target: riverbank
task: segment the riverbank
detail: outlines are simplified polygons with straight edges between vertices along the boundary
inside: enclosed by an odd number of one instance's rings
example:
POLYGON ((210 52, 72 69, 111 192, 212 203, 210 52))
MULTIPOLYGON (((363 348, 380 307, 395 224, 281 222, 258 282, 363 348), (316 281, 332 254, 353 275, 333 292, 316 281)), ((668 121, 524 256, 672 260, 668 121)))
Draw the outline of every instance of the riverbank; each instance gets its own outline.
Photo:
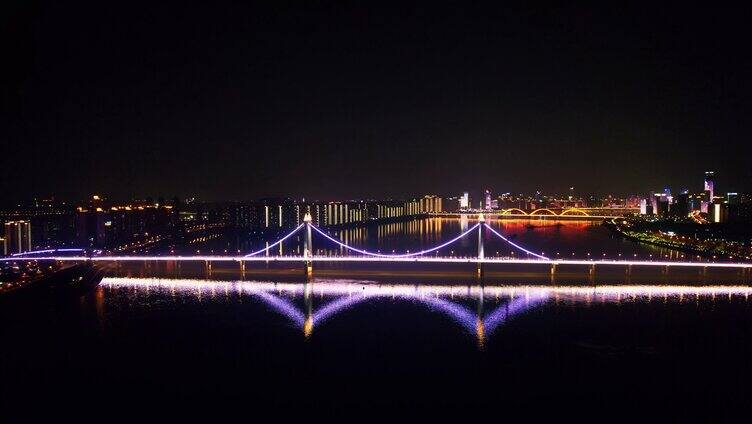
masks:
POLYGON ((637 222, 622 218, 620 224, 615 218, 604 222, 605 226, 623 238, 639 242, 672 249, 701 257, 710 259, 744 261, 752 260, 752 245, 743 241, 743 236, 732 239, 722 238, 723 230, 708 224, 686 223, 674 224, 666 222, 637 222))

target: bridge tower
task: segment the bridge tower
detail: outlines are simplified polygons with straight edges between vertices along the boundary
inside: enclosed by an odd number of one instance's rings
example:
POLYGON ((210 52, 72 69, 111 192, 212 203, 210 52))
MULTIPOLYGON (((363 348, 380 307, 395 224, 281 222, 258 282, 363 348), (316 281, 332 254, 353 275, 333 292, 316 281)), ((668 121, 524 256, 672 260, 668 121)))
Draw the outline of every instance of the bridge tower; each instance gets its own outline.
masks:
POLYGON ((478 258, 477 267, 477 271, 476 276, 480 278, 483 276, 483 264, 484 254, 483 233, 483 229, 485 222, 485 218, 482 212, 481 214, 480 212, 478 220, 479 221, 478 232, 478 253, 477 260, 478 258))
POLYGON ((313 269, 312 268, 312 261, 311 259, 313 255, 312 244, 312 236, 311 227, 312 217, 310 212, 306 212, 303 220, 305 224, 305 238, 304 245, 303 254, 305 261, 305 271, 306 277, 311 277, 313 269))

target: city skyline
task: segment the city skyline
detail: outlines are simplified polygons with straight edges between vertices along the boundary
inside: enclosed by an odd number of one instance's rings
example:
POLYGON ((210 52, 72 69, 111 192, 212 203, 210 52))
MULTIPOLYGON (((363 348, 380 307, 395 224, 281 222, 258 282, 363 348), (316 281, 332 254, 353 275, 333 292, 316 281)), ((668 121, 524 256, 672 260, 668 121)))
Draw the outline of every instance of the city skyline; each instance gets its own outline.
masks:
MULTIPOLYGON (((299 196, 285 195, 250 198, 200 198, 189 195, 185 196, 144 194, 127 197, 111 196, 105 192, 99 192, 76 198, 63 198, 54 195, 38 196, 26 196, 18 199, 6 198, 0 200, 0 206, 13 207, 41 205, 64 204, 71 206, 83 204, 90 201, 92 197, 105 199, 121 203, 153 203, 151 204, 182 202, 241 202, 286 199, 305 203, 306 199, 312 201, 348 202, 354 201, 391 200, 408 200, 430 195, 456 199, 466 207, 470 207, 472 199, 485 205, 489 204, 491 197, 495 200, 507 196, 523 198, 573 199, 594 201, 609 199, 624 200, 636 197, 644 198, 646 193, 665 193, 670 195, 672 189, 676 193, 709 193, 708 202, 716 198, 723 199, 729 196, 749 193, 744 191, 716 190, 715 171, 705 171, 703 180, 700 185, 696 182, 672 187, 668 185, 646 188, 633 193, 596 192, 582 192, 572 185, 564 191, 557 193, 548 192, 539 189, 532 192, 527 192, 493 189, 488 185, 481 189, 467 190, 451 193, 434 190, 418 194, 414 193, 397 196, 372 197, 354 195, 347 197, 336 198, 329 196, 319 198, 303 195, 299 196)), ((727 183, 720 188, 734 187, 739 184, 727 183)))

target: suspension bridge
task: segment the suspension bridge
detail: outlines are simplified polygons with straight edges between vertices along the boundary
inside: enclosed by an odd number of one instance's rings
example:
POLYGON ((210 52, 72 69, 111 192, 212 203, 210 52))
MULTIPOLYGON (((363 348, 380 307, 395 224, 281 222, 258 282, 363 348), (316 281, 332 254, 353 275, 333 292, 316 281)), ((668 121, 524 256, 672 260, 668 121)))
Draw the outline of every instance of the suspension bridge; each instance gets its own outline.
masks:
POLYGON ((628 272, 633 267, 643 267, 728 268, 745 271, 752 270, 752 263, 738 262, 701 262, 668 260, 590 259, 574 259, 552 258, 540 253, 534 252, 512 241, 487 223, 483 214, 479 214, 477 223, 448 241, 420 251, 388 254, 366 250, 352 246, 332 236, 325 231, 312 224, 311 215, 307 213, 304 218, 304 222, 279 239, 263 248, 244 255, 111 255, 95 254, 85 255, 85 249, 53 249, 21 253, 0 259, 0 261, 39 260, 48 260, 64 262, 79 261, 108 262, 133 262, 138 261, 181 262, 190 261, 205 262, 210 269, 212 262, 237 262, 244 272, 246 263, 263 262, 271 262, 302 263, 307 276, 313 275, 313 264, 317 262, 328 262, 437 263, 476 263, 476 275, 482 277, 485 264, 548 264, 553 275, 559 266, 574 265, 587 266, 593 275, 596 267, 627 267, 628 272), (484 246, 484 228, 491 234, 526 256, 524 257, 508 257, 486 256, 484 246), (439 256, 439 251, 446 248, 462 239, 471 237, 477 239, 477 255, 469 257, 439 256), (302 255, 286 256, 269 256, 269 251, 302 231, 304 235, 302 255), (313 248, 313 234, 320 236, 349 253, 345 256, 329 256, 315 255, 313 248))

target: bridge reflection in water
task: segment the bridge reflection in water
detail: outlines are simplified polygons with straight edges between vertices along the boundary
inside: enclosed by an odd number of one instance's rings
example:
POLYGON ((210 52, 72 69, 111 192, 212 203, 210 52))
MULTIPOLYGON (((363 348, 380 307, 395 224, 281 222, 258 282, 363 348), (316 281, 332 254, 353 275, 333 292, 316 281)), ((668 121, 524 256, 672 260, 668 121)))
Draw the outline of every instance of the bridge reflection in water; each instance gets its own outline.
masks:
POLYGON ((139 290, 187 294, 202 297, 208 291, 213 297, 222 292, 226 296, 236 295, 256 297, 271 310, 283 316, 308 338, 319 328, 342 312, 368 302, 385 300, 409 302, 420 305, 447 316, 459 327, 475 337, 479 347, 483 348, 487 338, 506 322, 547 302, 589 303, 593 302, 614 303, 639 300, 646 301, 658 300, 666 302, 670 299, 680 302, 697 301, 702 297, 741 297, 746 301, 752 291, 752 286, 641 285, 637 286, 610 285, 598 286, 492 286, 482 285, 470 286, 448 285, 386 285, 358 280, 317 280, 304 283, 286 283, 181 279, 106 277, 100 284, 105 288, 129 288, 139 290))

